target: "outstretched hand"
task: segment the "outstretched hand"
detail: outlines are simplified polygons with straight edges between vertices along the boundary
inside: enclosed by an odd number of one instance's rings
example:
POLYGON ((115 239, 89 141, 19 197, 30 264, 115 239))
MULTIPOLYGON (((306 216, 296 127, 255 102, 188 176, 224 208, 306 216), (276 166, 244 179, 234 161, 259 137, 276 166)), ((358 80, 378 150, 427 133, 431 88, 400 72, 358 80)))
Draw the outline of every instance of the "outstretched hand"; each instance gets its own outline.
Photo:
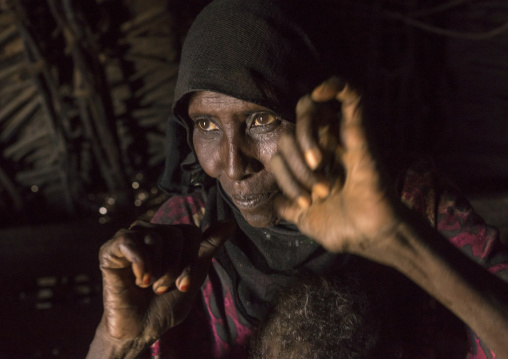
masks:
POLYGON ((331 78, 315 89, 312 94, 301 98, 297 106, 296 134, 284 134, 279 141, 279 153, 272 158, 271 165, 280 187, 285 195, 278 198, 275 203, 279 216, 296 224, 302 232, 319 242, 328 250, 334 252, 348 251, 381 261, 382 254, 400 221, 398 214, 400 206, 392 188, 387 185, 377 163, 372 154, 363 126, 359 93, 336 78, 331 78))
POLYGON ((212 256, 232 234, 235 226, 231 221, 220 222, 202 233, 199 228, 189 225, 156 225, 138 221, 128 230, 121 230, 109 241, 102 246, 99 257, 103 278, 104 313, 102 323, 107 334, 112 341, 131 342, 128 346, 144 348, 161 336, 165 331, 182 322, 190 311, 193 301, 207 275, 212 256))

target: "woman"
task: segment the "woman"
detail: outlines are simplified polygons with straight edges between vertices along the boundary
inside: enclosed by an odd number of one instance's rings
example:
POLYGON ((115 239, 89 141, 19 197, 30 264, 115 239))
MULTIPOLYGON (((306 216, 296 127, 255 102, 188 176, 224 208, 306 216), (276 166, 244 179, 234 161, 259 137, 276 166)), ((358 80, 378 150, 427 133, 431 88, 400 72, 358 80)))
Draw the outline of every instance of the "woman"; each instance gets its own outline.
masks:
MULTIPOLYGON (((137 222, 128 230, 122 230, 101 248, 100 258, 104 287, 104 314, 89 352, 88 358, 134 358, 153 344, 154 355, 185 358, 221 357, 246 358, 247 341, 277 292, 295 281, 300 273, 322 274, 367 264, 360 256, 377 263, 374 272, 386 267, 394 268, 422 288, 470 327, 470 357, 480 358, 491 350, 500 358, 508 358, 508 346, 504 333, 508 332, 508 285, 471 260, 506 278, 508 272, 507 257, 500 246, 496 231, 484 225, 458 195, 422 164, 405 172, 396 188, 373 155, 362 125, 360 98, 353 88, 334 77, 318 85, 332 74, 347 74, 342 77, 365 89, 356 57, 358 48, 350 38, 348 12, 334 23, 323 21, 314 8, 302 10, 303 2, 279 1, 216 0, 197 17, 185 41, 175 95, 174 118, 170 122, 168 162, 161 186, 174 195, 163 205, 150 224, 137 222), (463 248, 469 258, 454 247, 463 248), (184 128, 187 142, 180 136, 184 128), (342 114, 340 122, 337 117, 338 108, 342 114), (322 29, 328 23, 333 29, 322 29)), ((394 298, 404 305, 415 302, 417 330, 434 339, 424 327, 426 316, 440 319, 440 310, 406 282, 382 282, 397 289, 394 298)), ((417 357, 430 358, 436 355, 415 349, 417 357)))

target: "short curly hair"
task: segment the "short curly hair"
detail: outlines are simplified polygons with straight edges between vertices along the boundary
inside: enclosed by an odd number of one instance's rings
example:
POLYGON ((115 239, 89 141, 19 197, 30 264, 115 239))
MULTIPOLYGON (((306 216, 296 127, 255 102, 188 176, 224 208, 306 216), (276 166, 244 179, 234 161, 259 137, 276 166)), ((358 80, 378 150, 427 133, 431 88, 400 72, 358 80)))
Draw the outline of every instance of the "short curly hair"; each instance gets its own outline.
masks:
POLYGON ((391 340, 389 352, 386 348, 383 336, 385 332, 385 299, 381 292, 372 290, 373 286, 360 277, 353 275, 336 275, 323 277, 313 276, 306 276, 295 285, 283 291, 275 302, 266 320, 260 325, 251 342, 250 359, 295 359, 299 358, 330 359, 397 358, 402 356, 401 349, 391 340))

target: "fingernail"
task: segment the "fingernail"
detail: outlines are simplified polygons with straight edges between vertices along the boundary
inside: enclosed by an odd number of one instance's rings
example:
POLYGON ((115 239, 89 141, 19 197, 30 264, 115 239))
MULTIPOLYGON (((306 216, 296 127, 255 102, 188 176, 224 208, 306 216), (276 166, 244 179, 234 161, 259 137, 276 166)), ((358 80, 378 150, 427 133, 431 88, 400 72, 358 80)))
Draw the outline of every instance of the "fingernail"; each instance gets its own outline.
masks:
POLYGON ((330 186, 328 182, 326 182, 322 181, 324 182, 319 182, 313 185, 312 190, 312 192, 316 194, 318 197, 323 198, 327 197, 329 194, 330 190, 330 186))
POLYGON ((320 152, 314 149, 310 149, 305 152, 305 158, 307 163, 312 170, 316 169, 321 161, 321 157, 320 152))
POLYGON ((165 286, 161 286, 157 288, 155 292, 157 293, 155 294, 161 294, 165 293, 168 289, 170 287, 165 286))
POLYGON ((312 91, 312 95, 319 95, 328 90, 328 85, 327 83, 323 83, 318 86, 312 91))
POLYGON ((347 83, 346 83, 343 88, 336 96, 336 98, 340 101, 344 101, 345 99, 346 94, 350 91, 350 89, 347 83))
POLYGON ((151 277, 149 273, 145 273, 147 274, 144 274, 142 281, 144 285, 149 285, 151 281, 151 277))
POLYGON ((308 198, 304 196, 299 196, 297 199, 297 201, 298 205, 302 208, 308 208, 310 206, 310 202, 309 198, 308 198))
POLYGON ((190 280, 189 276, 184 276, 180 281, 178 285, 178 289, 182 292, 187 292, 190 286, 190 280))

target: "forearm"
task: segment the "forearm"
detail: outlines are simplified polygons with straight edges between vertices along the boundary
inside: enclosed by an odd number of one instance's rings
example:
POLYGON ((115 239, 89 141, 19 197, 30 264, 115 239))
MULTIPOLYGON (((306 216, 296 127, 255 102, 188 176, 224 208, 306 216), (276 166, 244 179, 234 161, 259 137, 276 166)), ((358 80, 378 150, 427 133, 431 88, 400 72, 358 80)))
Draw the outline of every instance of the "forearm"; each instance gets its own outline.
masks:
POLYGON ((141 344, 138 340, 119 340, 109 336, 105 328, 103 321, 102 320, 98 327, 94 338, 90 346, 86 359, 136 359, 149 358, 150 356, 145 344, 141 344))
POLYGON ((508 342, 506 338, 508 331, 508 284, 475 263, 458 250, 425 222, 410 213, 404 213, 405 219, 399 227, 395 235, 395 245, 387 251, 388 255, 383 259, 384 263, 390 265, 408 277, 439 301, 458 317, 475 331, 496 354, 498 358, 508 358, 508 342))

